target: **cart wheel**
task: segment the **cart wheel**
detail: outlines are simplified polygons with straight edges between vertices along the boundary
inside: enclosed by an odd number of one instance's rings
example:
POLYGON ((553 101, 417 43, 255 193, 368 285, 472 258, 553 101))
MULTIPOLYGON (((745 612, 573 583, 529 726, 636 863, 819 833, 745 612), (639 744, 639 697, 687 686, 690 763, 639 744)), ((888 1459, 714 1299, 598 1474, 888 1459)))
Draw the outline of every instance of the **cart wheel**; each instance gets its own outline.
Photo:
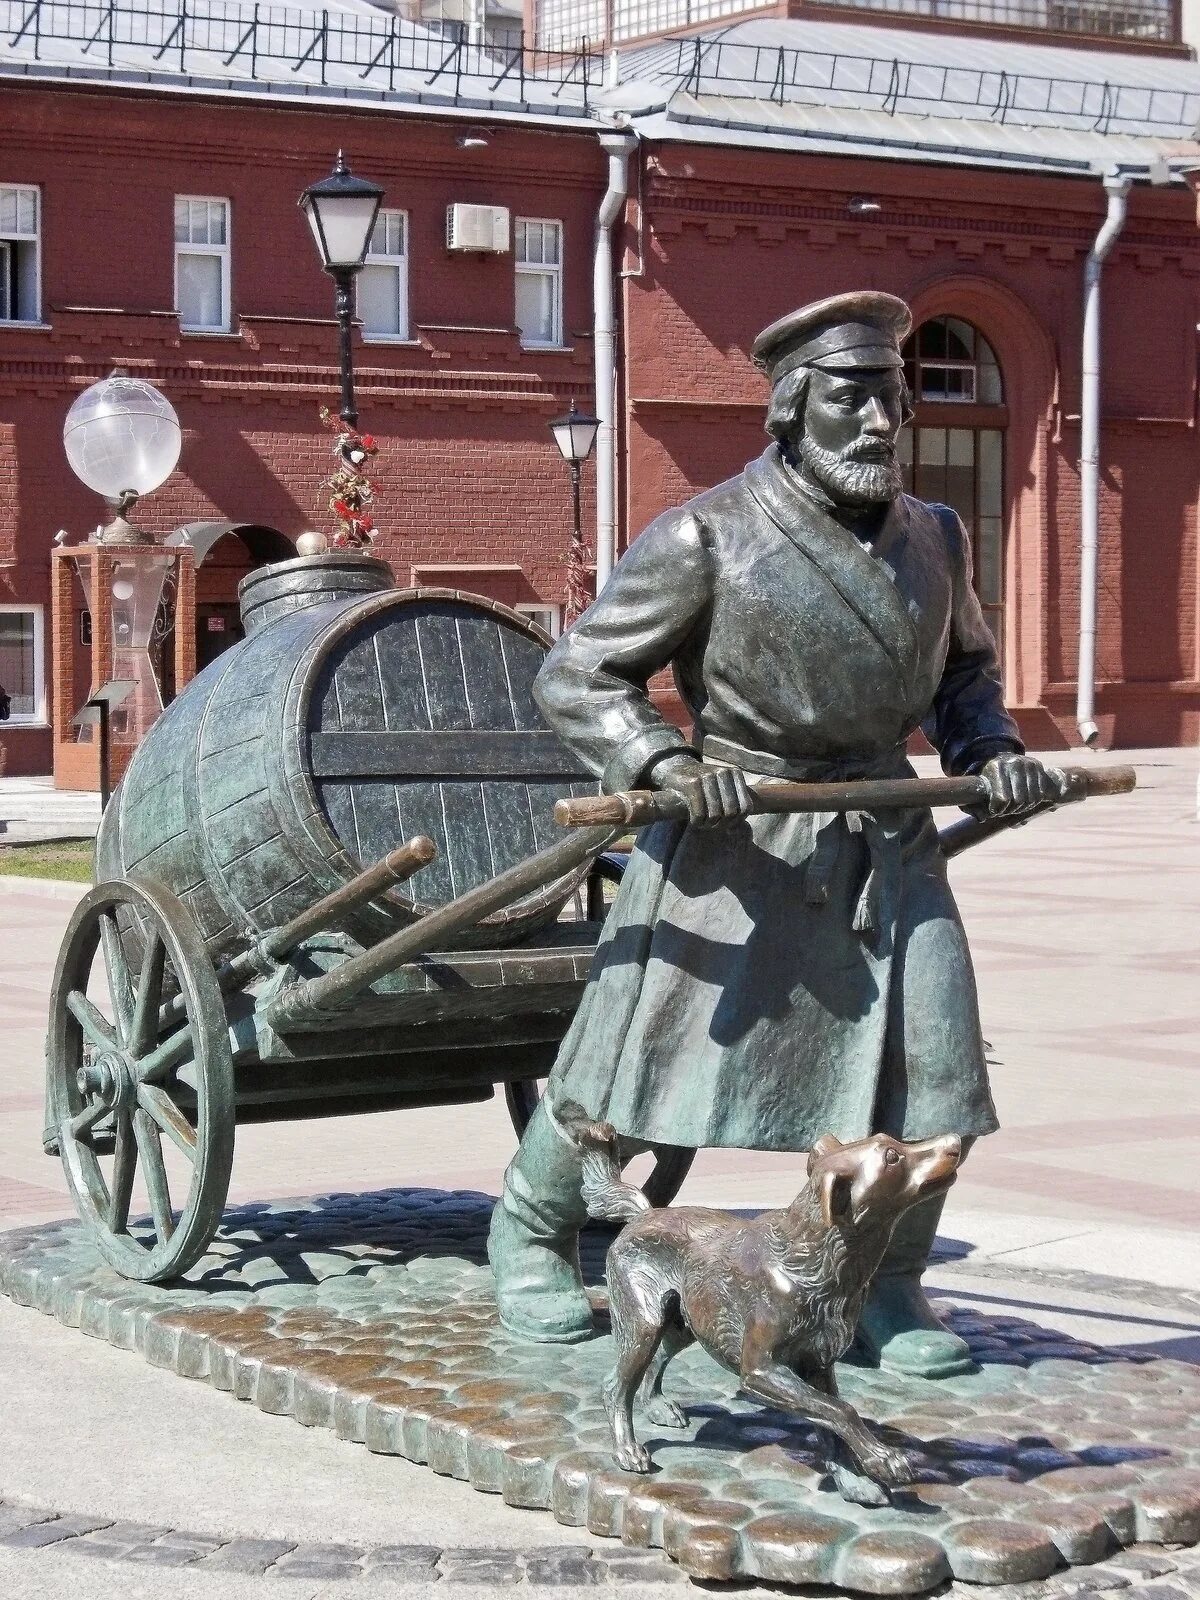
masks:
POLYGON ((157 886, 128 881, 99 884, 82 899, 69 924, 53 979, 47 1048, 51 1115, 58 1128, 60 1153, 76 1209, 106 1260, 126 1278, 155 1283, 181 1275, 203 1254, 222 1218, 231 1173, 234 1137, 233 1065, 224 1006, 211 963, 196 928, 177 899, 157 886), (174 1208, 162 1141, 163 1133, 183 1155, 188 1193, 181 1209, 174 1208), (146 948, 139 973, 131 974, 122 952, 118 919, 137 922, 146 948), (152 1219, 129 1224, 135 1181, 140 1172, 152 1219), (178 991, 181 1016, 162 1033, 159 1015, 163 999, 178 991), (100 1155, 112 1148, 111 1160, 102 1168, 100 1155))
MULTIPOLYGON (((643 1186, 643 1192, 654 1207, 666 1207, 676 1198, 696 1156, 692 1148, 659 1146, 655 1164, 643 1186)), ((504 1085, 506 1102, 518 1138, 522 1135, 541 1097, 543 1080, 530 1079, 509 1082, 504 1085)))

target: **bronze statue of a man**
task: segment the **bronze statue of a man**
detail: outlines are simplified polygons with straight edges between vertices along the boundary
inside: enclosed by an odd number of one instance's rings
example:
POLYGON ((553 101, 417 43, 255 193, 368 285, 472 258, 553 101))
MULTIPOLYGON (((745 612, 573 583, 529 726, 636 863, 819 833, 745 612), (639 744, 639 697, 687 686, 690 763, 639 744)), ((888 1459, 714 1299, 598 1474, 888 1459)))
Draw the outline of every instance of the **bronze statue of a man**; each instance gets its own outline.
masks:
MULTIPOLYGON (((1061 798, 1060 775, 1028 757, 1003 703, 994 646, 972 587, 970 543, 956 513, 903 494, 894 440, 911 413, 899 349, 912 324, 903 301, 867 291, 833 297, 786 316, 758 336, 753 356, 770 377, 769 449, 735 478, 659 517, 634 543, 595 602, 549 654, 536 688, 549 723, 609 788, 668 787, 686 797, 691 824, 662 823, 642 832, 606 925, 585 997, 506 1180, 489 1239, 502 1321, 513 1331, 545 1342, 581 1339, 592 1328, 575 1246, 584 1217, 578 1152, 554 1121, 554 1105, 571 1101, 612 1124, 633 1149, 657 1144, 804 1151, 826 1132, 848 1142, 880 1131, 908 1141, 954 1133, 966 1141, 995 1129, 969 954, 929 810, 841 815, 746 815, 755 774, 810 780, 911 776, 904 744, 921 726, 950 774, 984 773, 995 813, 1019 814, 1061 798), (692 741, 662 719, 647 696, 647 679, 669 663, 695 724, 692 741)), ((858 1346, 867 1359, 929 1377, 968 1368, 967 1346, 939 1323, 920 1287, 942 1204, 940 1197, 909 1212, 893 1239, 859 1323, 858 1346)))

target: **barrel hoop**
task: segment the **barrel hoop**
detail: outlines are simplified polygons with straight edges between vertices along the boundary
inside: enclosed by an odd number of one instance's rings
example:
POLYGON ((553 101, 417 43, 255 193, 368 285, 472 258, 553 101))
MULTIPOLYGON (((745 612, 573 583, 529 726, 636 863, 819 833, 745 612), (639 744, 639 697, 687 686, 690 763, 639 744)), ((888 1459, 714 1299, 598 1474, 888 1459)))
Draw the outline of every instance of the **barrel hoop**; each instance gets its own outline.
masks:
POLYGON ((314 778, 347 777, 391 777, 402 772, 406 777, 443 779, 511 777, 584 782, 593 776, 578 763, 572 763, 555 734, 524 731, 426 730, 402 732, 319 732, 310 735, 312 753, 311 770, 314 778))

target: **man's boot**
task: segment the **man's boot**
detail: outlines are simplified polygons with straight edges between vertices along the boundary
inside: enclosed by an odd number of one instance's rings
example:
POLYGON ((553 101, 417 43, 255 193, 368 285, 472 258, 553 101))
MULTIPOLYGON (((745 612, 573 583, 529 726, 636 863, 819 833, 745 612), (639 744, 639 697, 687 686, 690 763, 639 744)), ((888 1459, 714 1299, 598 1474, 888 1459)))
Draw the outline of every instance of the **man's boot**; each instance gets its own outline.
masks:
POLYGON ((588 1337, 593 1330, 592 1313, 583 1283, 578 1254, 578 1233, 588 1214, 581 1195, 582 1163, 578 1149, 552 1121, 544 1101, 537 1106, 505 1175, 502 1195, 493 1212, 487 1249, 495 1280, 500 1322, 514 1334, 536 1342, 573 1343, 588 1337))
POLYGON ((856 1334, 855 1349, 871 1363, 900 1374, 933 1379, 951 1377, 976 1369, 966 1342, 943 1325, 923 1292, 921 1282, 946 1198, 942 1194, 909 1209, 900 1219, 869 1291, 856 1334))

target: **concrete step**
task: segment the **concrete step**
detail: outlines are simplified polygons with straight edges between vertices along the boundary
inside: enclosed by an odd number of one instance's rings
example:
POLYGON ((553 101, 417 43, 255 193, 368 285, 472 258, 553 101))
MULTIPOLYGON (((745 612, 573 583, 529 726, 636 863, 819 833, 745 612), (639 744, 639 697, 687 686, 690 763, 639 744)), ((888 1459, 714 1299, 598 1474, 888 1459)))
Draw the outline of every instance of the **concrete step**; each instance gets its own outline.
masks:
POLYGON ((0 843, 34 842, 69 837, 87 838, 95 835, 101 817, 100 796, 93 792, 56 790, 50 777, 0 778, 0 843))

